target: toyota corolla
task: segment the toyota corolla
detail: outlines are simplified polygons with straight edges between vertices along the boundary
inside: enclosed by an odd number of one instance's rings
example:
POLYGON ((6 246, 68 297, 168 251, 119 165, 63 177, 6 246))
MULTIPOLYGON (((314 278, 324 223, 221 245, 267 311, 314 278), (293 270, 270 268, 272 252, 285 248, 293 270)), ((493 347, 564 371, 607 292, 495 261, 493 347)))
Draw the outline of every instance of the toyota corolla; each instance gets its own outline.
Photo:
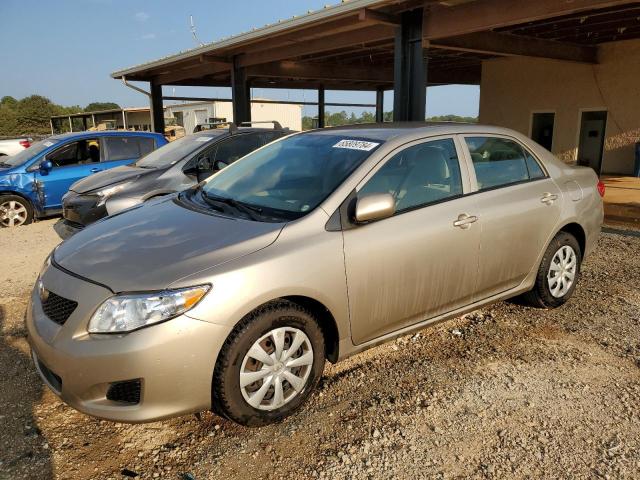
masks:
POLYGON ((62 244, 48 257, 33 291, 26 320, 35 365, 47 385, 68 404, 95 417, 128 422, 144 422, 209 409, 247 426, 275 423, 300 408, 319 381, 326 360, 334 362, 382 342, 497 301, 518 296, 538 308, 556 308, 568 301, 577 286, 582 262, 595 247, 603 217, 603 187, 592 169, 565 165, 540 146, 512 130, 474 125, 390 125, 315 130, 290 136, 259 149, 189 190, 115 215, 90 226, 62 244))

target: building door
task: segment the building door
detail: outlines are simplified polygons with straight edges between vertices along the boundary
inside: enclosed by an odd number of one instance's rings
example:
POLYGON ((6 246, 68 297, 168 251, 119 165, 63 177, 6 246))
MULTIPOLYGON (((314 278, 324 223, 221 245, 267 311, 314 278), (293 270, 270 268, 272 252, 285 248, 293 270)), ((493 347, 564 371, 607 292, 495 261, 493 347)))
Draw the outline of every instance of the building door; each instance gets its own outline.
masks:
POLYGON ((552 150, 555 113, 551 112, 538 112, 532 114, 532 121, 531 138, 546 149, 550 151, 552 150))
POLYGON ((199 109, 195 110, 195 121, 196 125, 194 126, 201 125, 207 123, 208 115, 208 113, 206 109, 199 109))
POLYGON ((607 111, 585 111, 581 115, 580 133, 577 162, 579 165, 588 166, 594 169, 599 176, 601 171, 604 142, 607 117, 607 111))

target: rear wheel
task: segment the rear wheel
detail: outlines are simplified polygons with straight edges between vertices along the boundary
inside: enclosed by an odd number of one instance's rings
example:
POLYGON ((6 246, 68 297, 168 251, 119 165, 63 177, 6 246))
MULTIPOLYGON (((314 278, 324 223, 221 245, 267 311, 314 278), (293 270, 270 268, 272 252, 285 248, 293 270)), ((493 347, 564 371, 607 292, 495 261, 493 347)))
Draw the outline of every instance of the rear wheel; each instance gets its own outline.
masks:
POLYGON ((534 288, 521 297, 530 305, 542 308, 555 308, 565 303, 573 294, 579 276, 582 258, 582 253, 578 242, 574 236, 566 232, 559 232, 550 243, 544 255, 537 274, 534 288))
POLYGON ((244 426, 260 426, 280 421, 293 413, 306 401, 321 377, 325 360, 324 338, 316 319, 310 312, 289 301, 278 301, 263 306, 238 325, 230 335, 221 349, 214 373, 212 397, 214 411, 244 426))
POLYGON ((33 221, 33 209, 29 202, 23 198, 15 195, 0 195, 0 226, 7 228, 15 227, 28 224, 33 221))

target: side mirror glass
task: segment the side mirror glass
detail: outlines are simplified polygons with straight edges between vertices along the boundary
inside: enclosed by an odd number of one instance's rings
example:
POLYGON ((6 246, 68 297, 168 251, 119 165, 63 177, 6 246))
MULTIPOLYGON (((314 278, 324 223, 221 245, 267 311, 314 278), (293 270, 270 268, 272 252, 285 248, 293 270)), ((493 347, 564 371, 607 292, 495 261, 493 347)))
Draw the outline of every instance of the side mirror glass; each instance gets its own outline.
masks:
POLYGON ((48 175, 48 174, 53 168, 53 163, 49 160, 44 160, 44 161, 40 163, 39 168, 41 174, 44 175, 48 175))
POLYGON ((355 221, 358 223, 363 223, 386 218, 393 216, 395 212, 395 200, 393 196, 387 192, 383 194, 369 194, 361 196, 357 200, 355 211, 355 221))

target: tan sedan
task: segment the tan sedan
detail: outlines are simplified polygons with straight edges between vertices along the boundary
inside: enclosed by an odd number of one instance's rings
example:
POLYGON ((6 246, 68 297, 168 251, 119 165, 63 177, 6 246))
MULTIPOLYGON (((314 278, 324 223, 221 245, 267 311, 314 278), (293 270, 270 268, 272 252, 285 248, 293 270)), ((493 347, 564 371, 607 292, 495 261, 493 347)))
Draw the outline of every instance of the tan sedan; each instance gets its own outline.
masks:
POLYGON ((603 217, 603 187, 592 169, 565 165, 529 139, 511 130, 484 126, 451 124, 435 125, 393 124, 319 130, 291 135, 255 151, 194 188, 99 221, 57 247, 42 270, 27 312, 27 326, 35 363, 46 384, 66 402, 89 415, 120 421, 143 422, 209 409, 245 425, 262 425, 280 420, 302 406, 321 377, 325 360, 334 362, 382 342, 494 302, 519 295, 535 306, 554 309, 568 300, 576 287, 582 262, 595 246, 603 217))

